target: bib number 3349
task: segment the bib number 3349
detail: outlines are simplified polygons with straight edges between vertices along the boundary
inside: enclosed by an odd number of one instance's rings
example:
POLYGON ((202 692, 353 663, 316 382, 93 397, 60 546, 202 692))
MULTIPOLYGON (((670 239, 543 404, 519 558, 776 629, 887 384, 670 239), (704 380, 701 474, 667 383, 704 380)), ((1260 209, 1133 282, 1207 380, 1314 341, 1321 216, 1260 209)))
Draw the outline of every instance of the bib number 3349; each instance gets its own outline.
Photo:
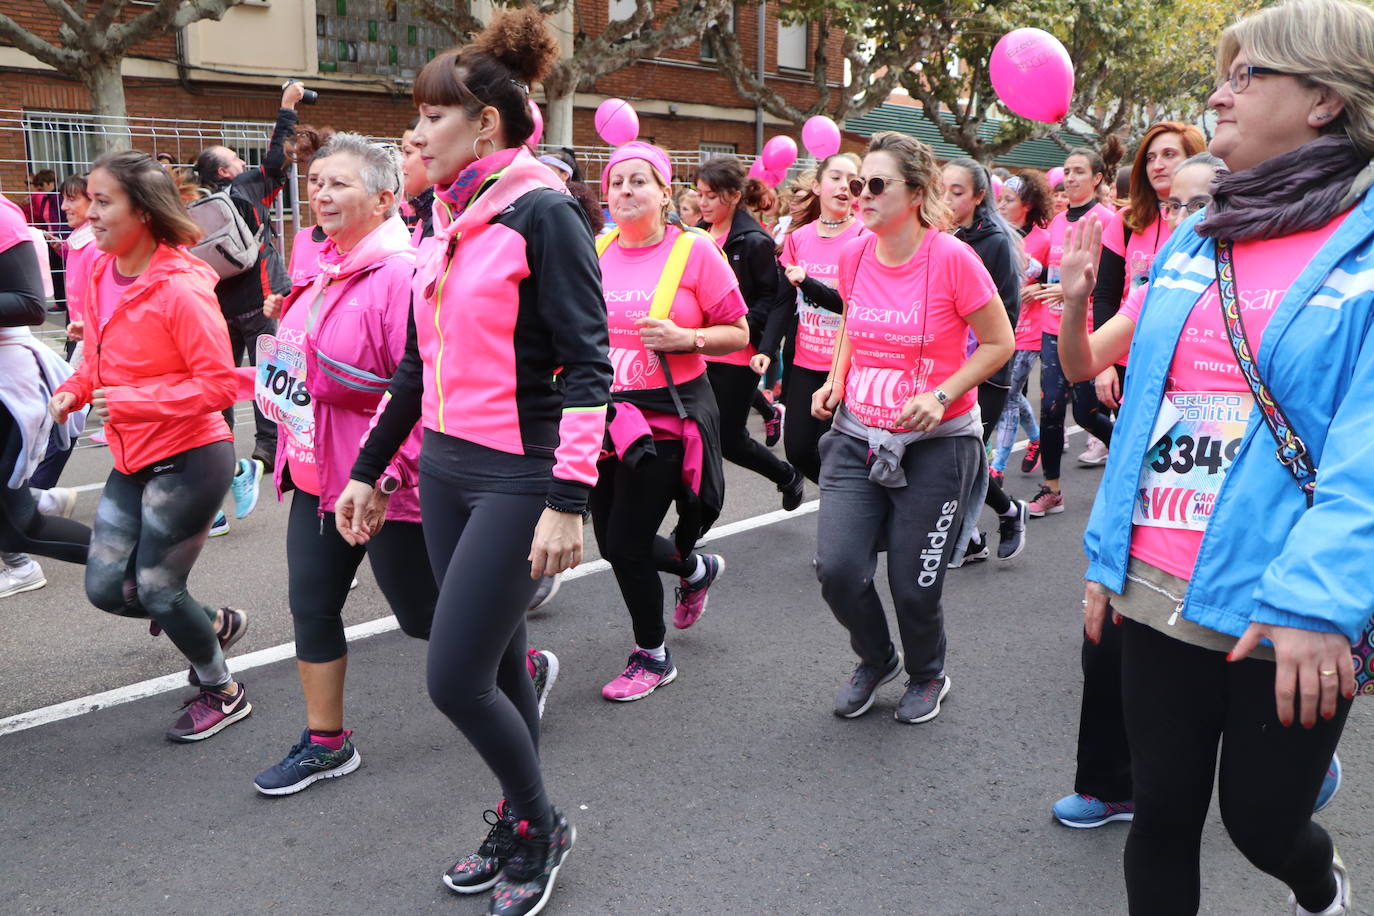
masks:
POLYGON ((1247 393, 1217 392, 1169 392, 1155 428, 1155 444, 1146 454, 1132 520, 1137 525, 1198 531, 1205 530, 1227 471, 1236 457, 1253 407, 1253 397, 1247 393))

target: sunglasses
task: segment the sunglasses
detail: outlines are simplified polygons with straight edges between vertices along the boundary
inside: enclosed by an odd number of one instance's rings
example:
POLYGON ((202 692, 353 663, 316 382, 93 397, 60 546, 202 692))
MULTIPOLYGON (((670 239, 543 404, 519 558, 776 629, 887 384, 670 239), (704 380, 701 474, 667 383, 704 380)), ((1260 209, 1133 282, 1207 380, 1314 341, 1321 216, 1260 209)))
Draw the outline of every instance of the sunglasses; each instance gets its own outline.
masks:
POLYGON ((851 179, 848 186, 852 195, 858 198, 866 187, 872 197, 881 196, 889 186, 894 186, 906 183, 899 179, 876 176, 869 178, 866 182, 860 178, 851 179))

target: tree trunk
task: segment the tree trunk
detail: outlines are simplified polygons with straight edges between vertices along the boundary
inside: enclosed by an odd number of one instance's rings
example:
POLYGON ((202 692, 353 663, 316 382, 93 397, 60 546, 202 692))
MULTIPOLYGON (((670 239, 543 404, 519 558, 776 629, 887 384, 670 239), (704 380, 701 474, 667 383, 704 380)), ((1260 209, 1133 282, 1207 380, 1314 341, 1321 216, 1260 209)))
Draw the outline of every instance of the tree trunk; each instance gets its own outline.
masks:
POLYGON ((116 150, 132 148, 132 139, 127 120, 126 103, 119 58, 106 60, 81 68, 81 79, 91 95, 93 113, 101 118, 94 136, 95 155, 116 150))
POLYGON ((554 96, 550 87, 546 84, 545 88, 548 95, 544 108, 545 131, 542 143, 554 146, 573 146, 574 92, 570 90, 559 96, 554 96))

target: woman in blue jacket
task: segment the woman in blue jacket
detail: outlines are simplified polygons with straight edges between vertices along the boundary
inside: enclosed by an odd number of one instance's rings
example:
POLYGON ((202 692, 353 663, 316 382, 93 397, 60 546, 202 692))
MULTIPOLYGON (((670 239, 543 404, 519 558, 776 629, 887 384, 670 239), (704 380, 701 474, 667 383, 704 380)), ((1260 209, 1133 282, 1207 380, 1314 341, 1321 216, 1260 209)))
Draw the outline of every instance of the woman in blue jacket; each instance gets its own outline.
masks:
POLYGON ((1346 870, 1311 811, 1355 693, 1350 651, 1374 610, 1367 546, 1374 499, 1368 480, 1374 449, 1368 431, 1374 419, 1374 194, 1374 90, 1367 77, 1374 64, 1374 9, 1348 0, 1292 0, 1244 19, 1223 33, 1218 50, 1219 82, 1209 101, 1219 120, 1211 148, 1232 171, 1214 186, 1214 203, 1179 229, 1157 258, 1131 349, 1128 388, 1106 473, 1084 538, 1089 559, 1084 622, 1090 639, 1100 636, 1109 601, 1121 617, 1123 709, 1132 757, 1136 810, 1125 852, 1126 885, 1132 914, 1196 913, 1200 898, 1199 845, 1219 760, 1220 811, 1232 839, 1253 864, 1290 886, 1294 913, 1350 913, 1346 870), (1293 471, 1276 457, 1276 439, 1254 402, 1231 339, 1243 335, 1262 382, 1310 453, 1312 467, 1293 471))

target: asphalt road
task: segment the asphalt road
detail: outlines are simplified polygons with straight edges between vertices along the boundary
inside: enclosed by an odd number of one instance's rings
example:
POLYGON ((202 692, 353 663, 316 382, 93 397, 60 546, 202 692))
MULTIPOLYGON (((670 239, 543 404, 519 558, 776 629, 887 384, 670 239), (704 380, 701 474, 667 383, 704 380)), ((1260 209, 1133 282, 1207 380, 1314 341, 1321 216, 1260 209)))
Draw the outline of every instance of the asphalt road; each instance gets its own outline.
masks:
MULTIPOLYGON (((1051 822, 1048 806, 1071 788, 1079 690, 1081 532, 1099 472, 1065 464, 1066 513, 1033 522, 1023 557, 952 572, 945 587, 952 691, 938 720, 914 727, 892 721, 901 682, 889 684, 868 716, 847 722, 830 714, 831 695, 853 666, 844 634, 822 603, 811 566, 817 516, 801 513, 714 542, 730 563, 697 627, 669 635, 681 678, 645 701, 621 705, 601 700, 599 686, 619 671, 632 644, 628 619, 610 573, 596 572, 567 583, 553 605, 531 619, 532 641, 559 653, 563 671, 548 705, 542 745, 550 794, 580 833, 548 912, 575 914, 1112 914, 1125 912, 1120 863, 1124 825, 1074 832, 1051 822)), ((286 659, 244 672, 255 713, 201 745, 177 746, 163 740, 184 689, 0 736, 0 912, 129 914, 358 913, 484 913, 483 901, 456 897, 440 885, 439 874, 484 835, 481 813, 499 792, 482 763, 423 693, 424 646, 389 631, 351 645, 348 719, 365 762, 359 772, 288 798, 266 799, 253 792, 251 778, 286 752, 305 719, 293 663, 286 659)), ((0 719, 185 669, 177 652, 134 622, 101 614, 84 601, 80 569, 46 560, 47 588, 0 602, 0 719)), ((290 642, 284 551, 285 509, 265 493, 259 509, 207 545, 191 585, 202 601, 251 608, 253 624, 234 657, 290 642)), ((1368 746, 1372 720, 1367 701, 1357 703, 1343 740, 1346 785, 1322 818, 1352 869, 1357 902, 1369 884, 1374 835, 1358 826, 1374 785, 1356 748, 1368 746)), ((1235 854, 1214 812, 1204 839, 1204 913, 1285 914, 1286 891, 1235 854)), ((725 524, 772 512, 779 505, 771 485, 731 467, 725 524)), ((350 625, 388 615, 366 571, 345 612, 350 625)), ((105 449, 81 449, 63 483, 98 484, 109 468, 105 449)), ((1036 479, 1011 472, 1013 495, 1030 496, 1036 479)), ((83 492, 76 515, 89 522, 99 493, 83 492)))

